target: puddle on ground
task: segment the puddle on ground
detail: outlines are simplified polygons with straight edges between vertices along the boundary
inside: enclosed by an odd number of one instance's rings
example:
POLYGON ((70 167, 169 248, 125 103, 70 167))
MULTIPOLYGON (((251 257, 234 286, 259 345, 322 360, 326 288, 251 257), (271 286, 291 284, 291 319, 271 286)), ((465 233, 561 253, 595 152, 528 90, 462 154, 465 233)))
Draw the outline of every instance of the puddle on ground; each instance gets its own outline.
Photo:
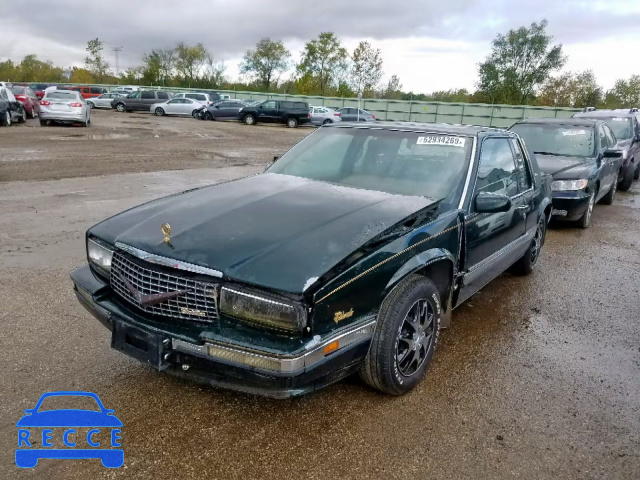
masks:
POLYGON ((118 139, 131 138, 133 135, 126 133, 90 133, 79 133, 64 135, 59 136, 49 137, 50 140, 74 140, 78 139, 95 140, 105 140, 118 139))

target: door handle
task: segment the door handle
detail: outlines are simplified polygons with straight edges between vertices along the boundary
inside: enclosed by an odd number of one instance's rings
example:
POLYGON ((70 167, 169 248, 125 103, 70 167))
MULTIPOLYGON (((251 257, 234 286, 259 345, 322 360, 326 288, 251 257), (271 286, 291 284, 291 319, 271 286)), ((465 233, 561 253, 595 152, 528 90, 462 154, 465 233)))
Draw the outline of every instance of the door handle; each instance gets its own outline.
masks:
POLYGON ((526 205, 522 205, 515 208, 518 210, 527 210, 529 207, 526 205))

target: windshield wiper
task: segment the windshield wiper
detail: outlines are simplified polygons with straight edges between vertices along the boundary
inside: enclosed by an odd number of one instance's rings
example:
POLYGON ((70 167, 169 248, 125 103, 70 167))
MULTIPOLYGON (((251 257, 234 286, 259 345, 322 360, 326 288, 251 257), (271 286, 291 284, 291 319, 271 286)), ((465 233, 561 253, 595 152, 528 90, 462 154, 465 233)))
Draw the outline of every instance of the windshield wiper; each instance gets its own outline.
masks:
POLYGON ((557 156, 564 156, 563 154, 551 152, 537 151, 532 152, 535 154, 557 156))

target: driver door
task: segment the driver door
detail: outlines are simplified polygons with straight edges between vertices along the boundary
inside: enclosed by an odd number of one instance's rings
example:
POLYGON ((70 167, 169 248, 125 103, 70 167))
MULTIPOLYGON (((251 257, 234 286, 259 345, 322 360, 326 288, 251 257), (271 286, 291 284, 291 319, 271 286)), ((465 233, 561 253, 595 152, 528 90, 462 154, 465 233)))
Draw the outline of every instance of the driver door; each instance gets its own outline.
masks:
POLYGON ((265 122, 273 122, 277 115, 277 102, 272 100, 262 103, 258 109, 259 120, 265 122))
POLYGON ((525 240, 527 204, 519 193, 519 168, 514 157, 510 137, 486 137, 482 143, 478 161, 475 185, 468 214, 465 219, 466 247, 464 287, 461 293, 462 300, 467 298, 484 285, 501 273, 521 256, 528 246, 525 240), (482 213, 476 212, 475 199, 482 192, 505 195, 511 199, 510 209, 504 212, 482 213))

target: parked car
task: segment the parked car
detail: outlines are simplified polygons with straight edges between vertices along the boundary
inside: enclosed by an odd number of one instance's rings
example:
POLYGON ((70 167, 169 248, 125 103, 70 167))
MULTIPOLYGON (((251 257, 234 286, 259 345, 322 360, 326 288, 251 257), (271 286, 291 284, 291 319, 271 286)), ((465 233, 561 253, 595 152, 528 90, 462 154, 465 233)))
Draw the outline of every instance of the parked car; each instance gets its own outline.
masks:
POLYGON ((10 88, 11 91, 14 95, 17 100, 22 103, 27 114, 29 118, 34 118, 38 115, 39 111, 39 99, 30 87, 20 86, 15 86, 10 88))
POLYGON ((29 84, 29 86, 38 98, 39 99, 40 99, 45 96, 44 95, 44 91, 47 87, 51 86, 51 84, 43 83, 32 83, 34 84, 29 84))
POLYGON ((259 122, 284 123, 291 128, 296 128, 298 125, 310 122, 309 104, 305 102, 295 101, 269 100, 254 106, 245 106, 238 114, 238 119, 249 125, 253 125, 259 122))
POLYGON ((219 101, 203 108, 199 116, 203 120, 220 120, 237 119, 239 112, 247 105, 243 100, 224 100, 223 101, 219 101))
POLYGON ((92 98, 87 100, 87 103, 90 108, 101 108, 112 109, 112 101, 115 99, 126 97, 126 93, 116 92, 108 92, 110 93, 105 93, 97 97, 92 98))
POLYGON ((48 92, 40 102, 40 122, 41 126, 47 125, 51 122, 57 122, 77 124, 78 123, 85 127, 90 126, 91 120, 91 110, 84 99, 78 91, 61 89, 48 92))
POLYGON ((622 151, 616 148, 615 137, 605 122, 596 120, 573 118, 542 118, 520 120, 509 129, 519 134, 533 151, 542 171, 553 176, 553 217, 560 220, 577 221, 580 227, 587 229, 590 225, 594 206, 599 200, 608 205, 612 204, 617 188, 618 178, 622 169, 622 151))
POLYGON ((310 120, 313 125, 320 125, 333 123, 342 121, 341 113, 335 110, 326 107, 314 106, 310 106, 310 120))
POLYGON ((127 95, 130 93, 141 90, 140 89, 140 88, 136 86, 118 86, 110 91, 110 93, 121 93, 127 95))
POLYGON ((211 105, 212 101, 207 93, 193 93, 189 92, 187 93, 178 93, 174 95, 174 98, 186 98, 190 99, 195 100, 205 105, 211 105))
POLYGON ((173 98, 173 99, 163 102, 156 103, 150 106, 150 112, 158 116, 169 115, 183 115, 195 117, 200 109, 205 105, 198 101, 187 98, 173 98))
POLYGON ((346 107, 336 110, 341 113, 342 120, 346 122, 349 121, 373 122, 376 121, 375 117, 376 116, 365 110, 351 107, 346 107))
POLYGON ((11 88, 4 86, 0 86, 0 124, 6 126, 10 126, 13 122, 22 123, 26 122, 27 116, 26 111, 22 103, 17 100, 12 92, 11 88))
POLYGON ((634 179, 637 180, 640 178, 640 114, 637 108, 632 109, 612 110, 600 110, 590 109, 584 112, 572 115, 575 118, 587 118, 604 121, 612 131, 618 142, 616 146, 622 150, 623 158, 622 177, 618 184, 618 190, 627 191, 631 186, 634 179))
POLYGON ((358 370, 368 385, 395 396, 409 391, 422 379, 434 353, 440 329, 449 326, 453 309, 509 267, 514 274, 529 275, 537 265, 551 211, 550 178, 542 174, 516 134, 491 128, 425 124, 378 123, 374 126, 329 125, 319 129, 294 146, 262 174, 165 197, 121 213, 90 228, 86 236, 88 263, 70 273, 79 302, 111 331, 111 346, 157 368, 227 388, 279 397, 299 395, 315 390, 358 370))
POLYGON ((152 104, 165 102, 173 97, 169 92, 163 91, 144 90, 133 92, 124 97, 113 99, 111 106, 119 112, 140 111, 149 111, 152 104))
POLYGON ((107 89, 99 87, 77 87, 73 86, 75 87, 70 87, 71 90, 78 91, 85 99, 97 97, 105 93, 107 89))

